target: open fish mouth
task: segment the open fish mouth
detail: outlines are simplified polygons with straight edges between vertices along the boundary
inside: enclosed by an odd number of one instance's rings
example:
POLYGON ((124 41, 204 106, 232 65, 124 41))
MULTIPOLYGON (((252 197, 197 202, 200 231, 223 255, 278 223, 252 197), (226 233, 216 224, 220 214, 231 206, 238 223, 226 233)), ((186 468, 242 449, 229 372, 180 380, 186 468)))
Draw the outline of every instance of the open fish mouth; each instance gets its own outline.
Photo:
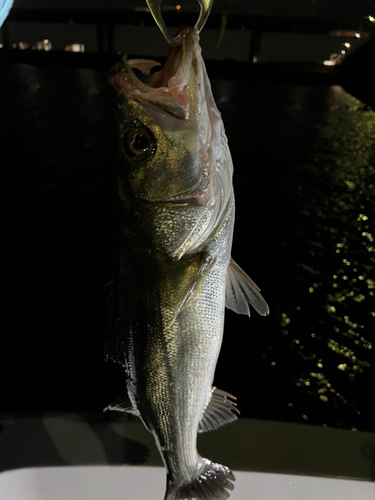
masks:
POLYGON ((183 120, 189 120, 190 98, 189 94, 196 90, 196 58, 195 49, 199 47, 199 39, 197 29, 185 25, 181 30, 181 44, 170 49, 166 63, 161 70, 150 75, 151 69, 161 64, 153 60, 135 59, 127 60, 126 56, 114 67, 113 72, 109 79, 109 83, 125 98, 149 103, 157 106, 173 117, 183 120), (138 69, 144 75, 151 76, 148 83, 142 82, 132 70, 138 69), (189 88, 191 92, 185 92, 189 88))

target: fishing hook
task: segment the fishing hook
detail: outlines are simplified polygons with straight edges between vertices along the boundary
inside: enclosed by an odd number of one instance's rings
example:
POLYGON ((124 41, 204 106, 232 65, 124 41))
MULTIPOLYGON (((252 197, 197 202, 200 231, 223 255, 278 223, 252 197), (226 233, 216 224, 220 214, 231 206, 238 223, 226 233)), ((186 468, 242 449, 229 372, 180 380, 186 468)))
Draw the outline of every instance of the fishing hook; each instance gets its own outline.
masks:
MULTIPOLYGON (((171 47, 179 45, 181 42, 181 38, 180 34, 173 38, 170 35, 161 13, 161 6, 162 0, 145 0, 153 17, 157 25, 162 33, 164 37, 171 47)), ((200 13, 195 28, 200 32, 203 28, 206 22, 211 10, 214 0, 198 0, 200 7, 200 13)))

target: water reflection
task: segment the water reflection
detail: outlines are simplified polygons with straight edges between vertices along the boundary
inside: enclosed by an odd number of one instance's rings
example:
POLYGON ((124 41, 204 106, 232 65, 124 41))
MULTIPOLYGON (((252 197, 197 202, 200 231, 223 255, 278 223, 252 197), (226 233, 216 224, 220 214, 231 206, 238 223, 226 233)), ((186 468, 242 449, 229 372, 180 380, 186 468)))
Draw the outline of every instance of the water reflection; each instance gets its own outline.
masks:
MULTIPOLYGON (((371 396, 374 376, 375 299, 374 245, 375 192, 375 113, 339 88, 216 80, 212 82, 223 116, 235 167, 234 180, 237 204, 234 257, 260 286, 271 308, 271 316, 247 318, 228 313, 221 357, 214 384, 237 395, 242 416, 247 417, 304 422, 375 431, 371 396)), ((0 122, 2 145, 3 226, 8 228, 6 266, 10 273, 5 283, 9 304, 3 308, 9 327, 1 363, 12 375, 13 384, 2 400, 3 407, 24 410, 81 410, 86 405, 99 409, 107 404, 110 389, 115 398, 122 382, 116 371, 104 376, 101 354, 105 320, 104 299, 97 290, 107 282, 112 266, 113 235, 109 193, 112 189, 109 159, 114 150, 105 147, 107 104, 101 90, 107 77, 88 69, 49 68, 16 65, 6 68, 7 78, 0 79, 2 118, 0 122), (19 282, 27 299, 24 314, 19 315, 19 282), (35 283, 45 283, 46 294, 42 297, 35 293, 35 283), (75 346, 73 350, 56 349, 56 345, 75 346), (50 392, 51 379, 59 391, 50 392), (37 337, 27 334, 37 330, 37 337), (16 351, 17 359, 8 355, 16 351)))
MULTIPOLYGON (((375 150, 375 113, 337 87, 333 87, 327 94, 329 109, 316 131, 314 163, 307 166, 314 187, 305 185, 301 190, 304 200, 303 213, 315 227, 316 237, 314 242, 308 242, 308 251, 313 258, 306 264, 306 255, 300 255, 305 259, 297 263, 301 271, 300 279, 306 282, 305 294, 295 306, 282 312, 279 320, 282 333, 291 338, 291 346, 310 368, 302 373, 296 381, 296 387, 305 389, 312 399, 336 408, 336 423, 357 428, 357 420, 360 413, 356 390, 373 367, 373 355, 375 304, 374 296, 375 280, 374 214, 375 176, 374 156, 375 150), (307 318, 313 307, 316 316, 311 321, 314 326, 314 332, 305 331, 308 325, 294 320, 304 312, 307 318)), ((304 413, 301 417, 305 420, 310 417, 304 413)))

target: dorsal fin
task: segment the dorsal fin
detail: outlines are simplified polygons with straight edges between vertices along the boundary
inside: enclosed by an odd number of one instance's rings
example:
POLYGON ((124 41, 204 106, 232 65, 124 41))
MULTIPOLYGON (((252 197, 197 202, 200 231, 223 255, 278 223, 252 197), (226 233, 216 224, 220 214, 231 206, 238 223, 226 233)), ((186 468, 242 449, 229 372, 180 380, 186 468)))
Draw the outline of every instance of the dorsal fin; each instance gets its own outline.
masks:
POLYGON ((249 303, 261 315, 266 316, 269 312, 269 307, 260 293, 260 290, 247 274, 237 265, 235 261, 231 258, 226 277, 226 288, 225 295, 227 308, 232 310, 236 313, 250 315, 249 303))
POLYGON ((107 300, 108 312, 108 323, 106 337, 104 345, 104 358, 106 362, 109 358, 125 367, 123 335, 120 326, 120 313, 117 290, 115 280, 111 280, 107 285, 109 288, 109 295, 107 300))
POLYGON ((236 400, 236 398, 228 393, 220 390, 215 387, 212 388, 211 398, 199 424, 198 431, 199 433, 214 430, 228 423, 235 421, 238 417, 232 412, 240 413, 235 404, 232 400, 236 400))

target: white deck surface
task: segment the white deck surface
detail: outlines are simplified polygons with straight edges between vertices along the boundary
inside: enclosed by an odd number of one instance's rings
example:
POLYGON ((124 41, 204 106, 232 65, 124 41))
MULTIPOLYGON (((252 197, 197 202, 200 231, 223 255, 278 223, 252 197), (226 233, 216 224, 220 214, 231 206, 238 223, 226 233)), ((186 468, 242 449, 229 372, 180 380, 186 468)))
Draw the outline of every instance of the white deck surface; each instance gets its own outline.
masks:
MULTIPOLYGON (((7 471, 0 474, 0 496, 1 500, 138 500, 162 500, 164 495, 165 481, 165 469, 158 467, 130 466, 66 466, 61 467, 46 467, 22 469, 7 471)), ((367 500, 375 498, 375 483, 360 481, 267 473, 243 472, 236 472, 235 490, 231 493, 230 500, 367 500)))

